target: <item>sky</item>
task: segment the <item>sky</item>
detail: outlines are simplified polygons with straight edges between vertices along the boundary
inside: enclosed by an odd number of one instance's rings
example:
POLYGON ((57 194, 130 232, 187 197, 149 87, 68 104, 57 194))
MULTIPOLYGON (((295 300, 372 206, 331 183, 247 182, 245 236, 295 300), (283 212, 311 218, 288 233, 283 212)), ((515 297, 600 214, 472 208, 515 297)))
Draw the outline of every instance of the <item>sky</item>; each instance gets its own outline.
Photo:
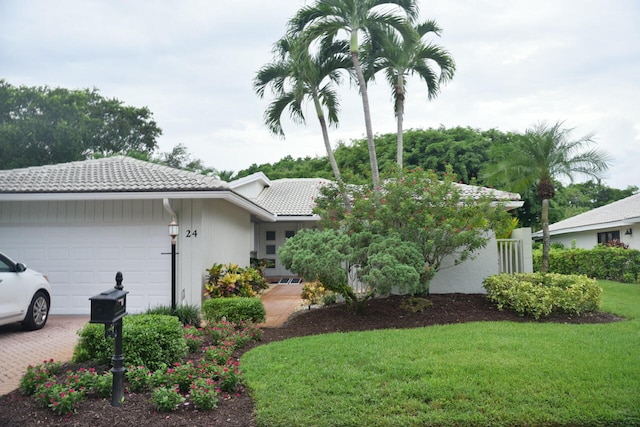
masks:
MULTIPOLYGON (((283 120, 285 138, 273 137, 264 124, 263 113, 272 98, 268 92, 263 100, 256 96, 252 82, 259 68, 272 61, 272 45, 285 33, 287 21, 302 7, 313 3, 307 0, 241 0, 235 1, 197 0, 0 0, 0 77, 13 85, 61 87, 71 89, 98 88, 103 97, 120 99, 125 105, 149 108, 163 133, 158 140, 158 153, 171 151, 176 144, 184 144, 193 157, 218 170, 237 171, 255 164, 272 163, 290 154, 293 158, 326 155, 313 105, 306 105, 306 126, 283 120)), ((611 164, 603 184, 620 189, 640 184, 640 2, 636 0, 432 0, 419 2, 422 20, 434 19, 443 30, 441 36, 428 39, 449 50, 457 64, 456 76, 433 101, 427 100, 424 82, 409 79, 404 129, 420 129, 459 126, 521 133, 538 123, 563 121, 575 139, 593 133, 598 148, 610 154, 611 164)), ((340 126, 329 129, 332 146, 365 137, 361 103, 356 87, 347 82, 340 87, 340 126)), ((369 87, 374 132, 380 134, 396 132, 390 89, 382 76, 369 87)))

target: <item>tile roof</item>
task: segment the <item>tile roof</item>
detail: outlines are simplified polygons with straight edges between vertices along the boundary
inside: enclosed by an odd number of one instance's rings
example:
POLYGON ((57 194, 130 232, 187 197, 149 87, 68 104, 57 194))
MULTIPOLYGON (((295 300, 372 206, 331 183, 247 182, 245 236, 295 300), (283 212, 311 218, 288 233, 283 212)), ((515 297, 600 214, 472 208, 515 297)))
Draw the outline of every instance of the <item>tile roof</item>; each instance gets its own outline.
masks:
POLYGON ((315 203, 315 199, 319 196, 321 187, 330 183, 331 181, 319 178, 289 178, 270 181, 270 186, 264 188, 254 201, 265 209, 279 216, 310 216, 315 203))
POLYGON ((493 197, 493 200, 500 201, 519 201, 521 196, 517 193, 513 193, 509 192, 486 187, 477 186, 460 183, 454 184, 458 187, 463 196, 470 197, 477 199, 483 196, 489 196, 493 197))
POLYGON ((573 229, 596 228, 604 228, 610 226, 616 226, 620 223, 632 224, 640 222, 640 193, 622 199, 609 204, 560 221, 549 226, 550 234, 561 234, 565 232, 576 231, 573 229))
POLYGON ((123 156, 107 158, 9 170, 0 170, 0 193, 76 193, 99 192, 151 192, 174 191, 204 191, 229 190, 228 184, 223 181, 196 173, 172 168, 123 156))
MULTIPOLYGON (((255 202, 267 210, 281 216, 310 216, 315 203, 315 199, 319 196, 321 187, 331 183, 329 180, 318 178, 289 178, 270 181, 270 186, 264 188, 255 200, 255 202)), ((472 197, 476 199, 482 196, 489 195, 493 197, 495 201, 520 201, 519 194, 482 187, 463 184, 456 184, 464 196, 472 197)))

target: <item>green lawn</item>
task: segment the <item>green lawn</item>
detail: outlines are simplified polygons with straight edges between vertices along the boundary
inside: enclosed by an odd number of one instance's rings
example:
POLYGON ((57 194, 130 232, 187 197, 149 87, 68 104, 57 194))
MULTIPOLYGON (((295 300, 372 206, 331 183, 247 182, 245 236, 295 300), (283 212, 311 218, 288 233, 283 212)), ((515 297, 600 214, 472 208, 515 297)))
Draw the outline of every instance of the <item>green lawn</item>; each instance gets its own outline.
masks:
POLYGON ((603 310, 625 316, 627 320, 611 324, 589 325, 483 322, 412 329, 331 334, 293 339, 258 347, 245 354, 241 362, 245 382, 250 389, 256 405, 256 417, 259 426, 607 426, 640 426, 640 286, 603 281, 603 310))

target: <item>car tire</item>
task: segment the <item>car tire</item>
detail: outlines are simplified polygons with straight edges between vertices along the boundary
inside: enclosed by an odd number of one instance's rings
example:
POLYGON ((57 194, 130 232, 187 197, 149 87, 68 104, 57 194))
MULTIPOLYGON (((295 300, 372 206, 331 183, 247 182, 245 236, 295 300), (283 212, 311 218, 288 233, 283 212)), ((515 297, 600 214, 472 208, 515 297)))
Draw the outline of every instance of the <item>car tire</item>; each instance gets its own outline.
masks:
POLYGON ((30 304, 27 315, 22 323, 23 329, 32 331, 40 329, 45 326, 48 318, 49 308, 49 299, 45 292, 39 290, 34 296, 30 304))

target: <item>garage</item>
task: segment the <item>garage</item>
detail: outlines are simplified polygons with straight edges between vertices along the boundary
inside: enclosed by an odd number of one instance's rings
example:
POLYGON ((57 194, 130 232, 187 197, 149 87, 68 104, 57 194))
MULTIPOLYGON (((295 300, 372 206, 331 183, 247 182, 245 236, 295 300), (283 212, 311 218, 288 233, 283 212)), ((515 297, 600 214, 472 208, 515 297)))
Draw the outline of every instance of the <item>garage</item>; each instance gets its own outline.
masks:
POLYGON ((0 228, 0 240, 3 252, 48 276, 52 286, 53 293, 51 314, 89 314, 90 306, 88 298, 114 286, 116 272, 122 271, 124 289, 128 291, 127 306, 129 313, 135 313, 159 305, 169 305, 171 301, 171 278, 170 241, 166 231, 166 223, 108 224, 101 225, 79 224, 23 224, 0 228))

